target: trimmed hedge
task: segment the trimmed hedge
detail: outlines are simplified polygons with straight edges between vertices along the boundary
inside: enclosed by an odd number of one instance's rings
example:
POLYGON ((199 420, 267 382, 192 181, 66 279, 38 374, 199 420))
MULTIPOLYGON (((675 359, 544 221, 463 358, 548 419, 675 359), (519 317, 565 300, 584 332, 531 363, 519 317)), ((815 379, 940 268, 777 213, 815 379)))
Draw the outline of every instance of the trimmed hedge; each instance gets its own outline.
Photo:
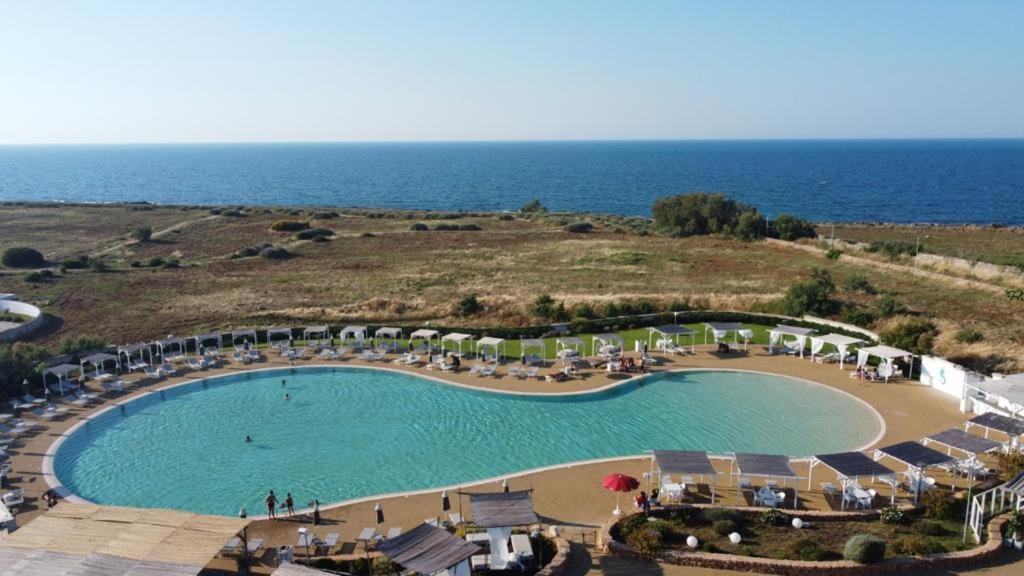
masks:
POLYGON ((851 537, 847 542, 844 548, 844 558, 848 560, 863 564, 870 564, 879 562, 884 559, 886 548, 886 542, 882 539, 874 535, 868 534, 858 534, 851 537))

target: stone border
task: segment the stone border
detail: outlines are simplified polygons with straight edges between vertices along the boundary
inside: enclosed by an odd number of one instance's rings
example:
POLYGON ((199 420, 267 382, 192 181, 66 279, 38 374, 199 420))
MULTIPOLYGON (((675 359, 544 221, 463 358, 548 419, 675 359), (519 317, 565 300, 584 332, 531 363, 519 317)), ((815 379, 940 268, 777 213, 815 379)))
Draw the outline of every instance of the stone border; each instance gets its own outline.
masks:
MULTIPOLYGON (((1009 514, 1004 514, 991 520, 987 526, 987 542, 970 550, 949 552, 920 557, 900 557, 873 564, 861 564, 846 560, 818 562, 751 557, 717 553, 695 552, 673 549, 662 555, 657 562, 691 567, 753 572, 783 576, 802 576, 807 574, 825 576, 868 576, 913 571, 927 571, 956 569, 991 560, 1000 556, 1004 551, 1002 531, 1009 519, 1009 514)), ((612 538, 610 529, 624 517, 611 517, 598 531, 598 547, 605 553, 631 559, 644 560, 641 556, 629 546, 612 538)), ((840 517, 850 519, 865 516, 865 513, 832 513, 822 514, 836 519, 840 517)), ((764 510, 760 508, 742 507, 738 510, 764 510)))
MULTIPOLYGON (((885 420, 878 411, 866 401, 848 392, 818 382, 784 374, 750 370, 707 368, 684 368, 635 376, 591 390, 555 393, 523 392, 487 389, 442 379, 437 376, 397 369, 388 366, 368 365, 307 364, 300 366, 265 367, 201 378, 183 377, 183 381, 156 388, 150 389, 140 394, 127 397, 88 415, 83 416, 56 439, 44 453, 41 466, 44 480, 62 498, 73 502, 95 504, 75 494, 58 479, 55 469, 56 454, 66 439, 94 419, 115 408, 170 389, 216 379, 238 377, 243 374, 287 371, 291 373, 313 369, 352 370, 364 369, 391 372, 476 392, 510 395, 550 397, 575 396, 601 393, 614 388, 658 375, 692 372, 728 372, 769 375, 827 388, 865 406, 875 417, 880 429, 874 439, 857 450, 863 450, 878 443, 887 430, 885 420)), ((636 455, 617 456, 569 462, 527 469, 512 473, 449 486, 441 486, 402 492, 377 494, 321 505, 321 510, 325 510, 378 500, 426 494, 447 490, 451 491, 485 485, 547 471, 601 463, 651 458, 650 452, 636 455)), ((269 515, 249 515, 252 520, 269 520, 269 515)), ((312 512, 312 508, 296 510, 299 514, 312 512)), ((713 458, 723 458, 725 455, 708 455, 713 458)), ((805 460, 809 458, 792 457, 793 460, 805 460)))
POLYGON ((564 538, 559 536, 552 538, 556 546, 556 554, 548 564, 542 569, 536 573, 536 576, 561 576, 568 571, 569 565, 570 543, 564 538))

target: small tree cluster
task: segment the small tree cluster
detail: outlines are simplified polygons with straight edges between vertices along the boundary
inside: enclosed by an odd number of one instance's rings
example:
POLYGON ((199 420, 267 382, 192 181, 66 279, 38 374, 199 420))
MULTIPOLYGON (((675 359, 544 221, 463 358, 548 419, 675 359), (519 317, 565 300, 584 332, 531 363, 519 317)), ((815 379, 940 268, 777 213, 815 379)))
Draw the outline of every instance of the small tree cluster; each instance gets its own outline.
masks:
POLYGON ((767 230, 767 222, 755 207, 744 204, 728 198, 723 193, 693 193, 661 198, 654 203, 652 210, 655 226, 672 235, 681 237, 698 235, 721 234, 747 240, 763 238, 767 230))

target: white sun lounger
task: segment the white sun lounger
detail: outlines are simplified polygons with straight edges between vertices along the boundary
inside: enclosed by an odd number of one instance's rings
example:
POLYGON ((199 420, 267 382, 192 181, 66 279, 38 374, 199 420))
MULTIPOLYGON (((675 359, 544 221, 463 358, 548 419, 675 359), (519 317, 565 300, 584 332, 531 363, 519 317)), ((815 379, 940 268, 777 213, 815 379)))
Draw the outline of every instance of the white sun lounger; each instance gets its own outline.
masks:
POLYGON ((456 526, 463 524, 464 519, 460 513, 456 512, 449 513, 449 519, 452 524, 456 526))
POLYGON ((162 376, 161 372, 146 364, 142 370, 149 377, 158 379, 162 376))
POLYGON ((31 409, 34 406, 30 403, 25 403, 18 399, 12 399, 7 403, 15 410, 31 409))
POLYGON ((538 373, 539 369, 537 366, 531 366, 527 371, 525 374, 525 378, 537 378, 538 373))
POLYGON ((31 414, 38 418, 46 420, 52 420, 58 417, 57 412, 50 412, 37 408, 30 411, 31 414))
POLYGON ((493 363, 495 364, 485 365, 478 371, 478 375, 482 377, 485 376, 491 376, 495 375, 497 368, 497 363, 493 363))
POLYGON ((44 405, 47 402, 43 399, 37 398, 30 394, 25 394, 27 395, 22 396, 21 400, 26 403, 33 405, 40 406, 44 405))
POLYGON ((250 554, 253 554, 262 547, 263 543, 263 539, 255 538, 248 541, 246 552, 250 554))
POLYGON ((402 531, 401 527, 391 527, 387 533, 386 538, 390 539, 401 535, 402 531))
POLYGON ((340 539, 340 533, 328 533, 324 539, 317 542, 317 553, 319 554, 321 550, 324 555, 329 554, 332 549, 336 546, 340 539))
POLYGON ((220 552, 223 555, 232 555, 238 552, 237 550, 241 543, 241 538, 235 537, 229 540, 222 548, 220 552))
POLYGON ((165 375, 169 375, 173 376, 176 372, 176 371, 172 364, 168 363, 163 363, 158 370, 165 375))
POLYGON ((106 392, 122 392, 125 387, 123 380, 119 380, 113 381, 105 381, 101 383, 101 388, 106 392))
POLYGON ((205 368, 205 364, 202 359, 194 358, 188 358, 187 363, 188 367, 193 370, 201 370, 205 368))
POLYGON ((0 434, 10 437, 14 438, 19 437, 30 432, 27 429, 19 427, 10 427, 4 424, 0 424, 0 434))

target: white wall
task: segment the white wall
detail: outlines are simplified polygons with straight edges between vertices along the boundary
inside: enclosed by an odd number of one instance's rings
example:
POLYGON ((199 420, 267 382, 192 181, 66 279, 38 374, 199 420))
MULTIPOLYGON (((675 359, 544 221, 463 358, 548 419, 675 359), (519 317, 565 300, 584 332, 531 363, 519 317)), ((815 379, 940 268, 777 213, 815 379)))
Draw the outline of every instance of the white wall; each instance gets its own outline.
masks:
POLYGON ((44 319, 41 310, 33 305, 9 299, 0 300, 0 312, 8 312, 28 316, 32 319, 24 323, 13 328, 0 332, 0 341, 12 341, 25 336, 38 328, 43 323, 44 319))
POLYGON ((965 368, 940 357, 930 356, 921 356, 921 372, 920 381, 942 392, 959 399, 963 397, 965 388, 968 378, 968 373, 965 368))

